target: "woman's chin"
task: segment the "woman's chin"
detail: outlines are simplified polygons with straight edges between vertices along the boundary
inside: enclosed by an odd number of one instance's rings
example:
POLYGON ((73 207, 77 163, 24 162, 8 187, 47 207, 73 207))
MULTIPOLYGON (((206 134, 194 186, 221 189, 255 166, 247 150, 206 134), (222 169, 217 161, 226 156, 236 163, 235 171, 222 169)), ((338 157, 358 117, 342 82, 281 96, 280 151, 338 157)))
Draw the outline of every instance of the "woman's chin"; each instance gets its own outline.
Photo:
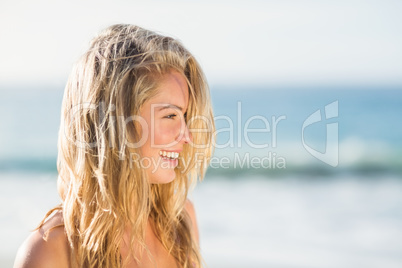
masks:
POLYGON ((155 184, 166 184, 171 182, 175 179, 176 175, 175 170, 173 169, 161 169, 163 170, 158 170, 156 173, 149 176, 150 180, 149 178, 150 183, 155 184))

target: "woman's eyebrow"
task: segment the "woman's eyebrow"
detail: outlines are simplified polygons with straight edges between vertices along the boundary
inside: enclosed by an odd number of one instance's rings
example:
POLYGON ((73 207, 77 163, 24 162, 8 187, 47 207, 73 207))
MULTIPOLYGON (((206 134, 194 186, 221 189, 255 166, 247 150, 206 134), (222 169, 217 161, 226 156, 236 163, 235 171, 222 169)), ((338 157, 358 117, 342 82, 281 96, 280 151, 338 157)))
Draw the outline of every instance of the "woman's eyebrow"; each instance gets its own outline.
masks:
POLYGON ((158 110, 161 111, 165 109, 173 108, 174 109, 180 109, 178 110, 183 111, 183 108, 177 105, 171 104, 162 104, 161 107, 160 106, 158 110))

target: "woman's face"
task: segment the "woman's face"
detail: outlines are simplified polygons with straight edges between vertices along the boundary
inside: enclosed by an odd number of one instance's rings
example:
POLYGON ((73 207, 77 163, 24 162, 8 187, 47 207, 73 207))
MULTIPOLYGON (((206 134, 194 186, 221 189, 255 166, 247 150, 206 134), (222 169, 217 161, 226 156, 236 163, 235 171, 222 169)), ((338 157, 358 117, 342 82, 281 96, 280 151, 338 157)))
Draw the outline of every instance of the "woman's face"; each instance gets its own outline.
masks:
POLYGON ((187 83, 185 77, 177 71, 172 71, 162 76, 159 81, 156 95, 145 102, 140 111, 140 115, 144 120, 142 126, 142 133, 143 137, 147 137, 144 144, 140 147, 141 153, 141 157, 139 160, 140 167, 146 170, 150 183, 168 183, 175 179, 175 168, 178 164, 178 159, 183 149, 184 144, 189 142, 191 137, 185 121, 189 97, 189 93, 187 83))

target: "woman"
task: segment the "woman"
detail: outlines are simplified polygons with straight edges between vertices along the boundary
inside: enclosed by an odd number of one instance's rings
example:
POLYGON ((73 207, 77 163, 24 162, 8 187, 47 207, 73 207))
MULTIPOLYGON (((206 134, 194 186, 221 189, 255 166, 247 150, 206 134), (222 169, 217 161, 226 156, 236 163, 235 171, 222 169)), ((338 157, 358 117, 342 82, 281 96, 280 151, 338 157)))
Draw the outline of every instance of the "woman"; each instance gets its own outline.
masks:
POLYGON ((89 49, 81 58, 70 76, 64 95, 58 149, 58 190, 63 203, 49 212, 36 230, 24 243, 18 252, 14 267, 200 267, 202 262, 198 245, 198 232, 193 206, 187 199, 188 189, 196 182, 197 177, 202 178, 212 152, 212 141, 214 130, 213 118, 208 89, 204 76, 196 60, 178 41, 132 25, 114 25, 104 31, 92 41, 89 49))

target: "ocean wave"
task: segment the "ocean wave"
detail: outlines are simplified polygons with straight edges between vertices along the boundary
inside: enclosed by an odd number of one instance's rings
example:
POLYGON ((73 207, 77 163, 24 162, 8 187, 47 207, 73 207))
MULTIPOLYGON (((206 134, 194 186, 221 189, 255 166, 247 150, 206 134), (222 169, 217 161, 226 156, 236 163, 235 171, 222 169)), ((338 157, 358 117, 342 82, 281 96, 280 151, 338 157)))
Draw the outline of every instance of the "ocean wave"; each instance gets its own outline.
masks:
MULTIPOLYGON (((402 166, 400 162, 394 159, 387 161, 375 162, 362 160, 351 165, 347 164, 343 165, 341 164, 337 167, 333 167, 317 161, 303 162, 304 163, 288 161, 280 165, 272 159, 273 155, 271 155, 271 162, 269 162, 269 156, 259 162, 250 158, 246 159, 243 155, 234 160, 223 165, 217 162, 211 163, 207 171, 207 176, 215 176, 224 177, 230 179, 241 178, 253 176, 265 177, 267 178, 289 176, 314 177, 335 177, 352 174, 370 177, 388 175, 395 175, 402 179, 402 166)), ((57 166, 56 158, 41 159, 35 158, 25 158, 23 159, 12 159, 0 161, 0 172, 18 172, 53 173, 57 173, 57 166)))

